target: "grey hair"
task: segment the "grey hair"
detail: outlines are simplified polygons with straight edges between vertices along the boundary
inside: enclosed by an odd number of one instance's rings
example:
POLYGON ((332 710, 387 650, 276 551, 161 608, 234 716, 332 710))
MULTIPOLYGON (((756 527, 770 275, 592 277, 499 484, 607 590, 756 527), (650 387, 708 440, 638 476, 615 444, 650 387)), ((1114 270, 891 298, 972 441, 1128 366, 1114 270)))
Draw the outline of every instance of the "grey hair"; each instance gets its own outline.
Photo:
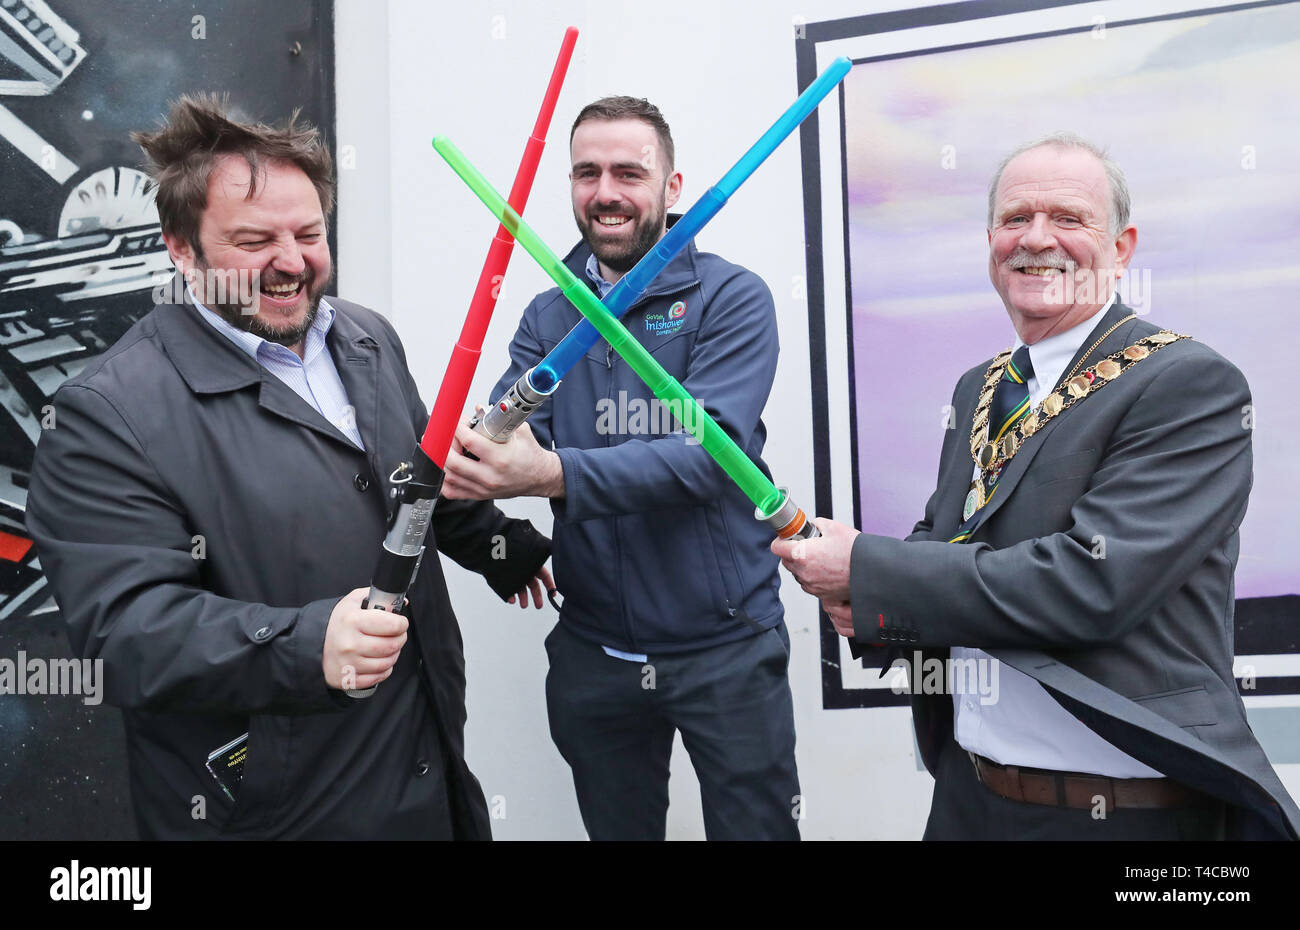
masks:
POLYGON ((1111 198, 1109 231, 1116 236, 1129 225, 1131 202, 1127 183, 1122 169, 1109 156, 1106 151, 1075 133, 1059 131, 1020 145, 1001 160, 991 181, 988 192, 988 226, 992 228, 997 188, 1004 170, 1013 159, 1031 150, 1046 146, 1081 149, 1091 153, 1101 162, 1110 188, 1111 198))

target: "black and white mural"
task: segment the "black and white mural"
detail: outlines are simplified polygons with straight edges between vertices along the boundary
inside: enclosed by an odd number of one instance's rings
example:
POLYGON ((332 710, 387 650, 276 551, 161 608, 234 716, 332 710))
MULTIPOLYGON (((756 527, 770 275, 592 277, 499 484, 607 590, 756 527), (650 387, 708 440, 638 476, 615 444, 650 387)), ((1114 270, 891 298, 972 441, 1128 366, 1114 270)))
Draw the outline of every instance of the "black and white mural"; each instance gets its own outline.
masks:
MULTIPOLYGON (((228 91, 235 116, 274 122, 298 108, 334 142, 333 13, 328 0, 274 4, 244 0, 0 0, 0 657, 67 657, 69 648, 24 523, 28 471, 41 428, 50 424, 53 392, 152 308, 151 292, 172 276, 141 151, 128 140, 130 131, 156 127, 171 100, 185 92, 228 91)), ((4 693, 0 698, 0 836, 7 838, 106 838, 132 835, 117 712, 68 696, 4 693)))

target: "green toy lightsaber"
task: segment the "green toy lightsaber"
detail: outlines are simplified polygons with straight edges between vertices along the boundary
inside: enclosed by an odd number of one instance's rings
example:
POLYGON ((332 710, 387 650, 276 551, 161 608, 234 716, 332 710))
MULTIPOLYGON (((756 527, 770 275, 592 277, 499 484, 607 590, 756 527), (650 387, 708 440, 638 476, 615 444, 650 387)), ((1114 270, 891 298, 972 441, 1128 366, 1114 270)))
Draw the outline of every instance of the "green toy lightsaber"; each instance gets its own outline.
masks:
POLYGON ((564 294, 661 400, 680 405, 685 415, 683 424, 755 505, 755 517, 771 524, 780 538, 812 538, 821 534, 785 491, 776 487, 682 386, 650 354, 592 292, 567 268, 446 136, 434 138, 433 147, 494 214, 515 239, 542 267, 564 294))

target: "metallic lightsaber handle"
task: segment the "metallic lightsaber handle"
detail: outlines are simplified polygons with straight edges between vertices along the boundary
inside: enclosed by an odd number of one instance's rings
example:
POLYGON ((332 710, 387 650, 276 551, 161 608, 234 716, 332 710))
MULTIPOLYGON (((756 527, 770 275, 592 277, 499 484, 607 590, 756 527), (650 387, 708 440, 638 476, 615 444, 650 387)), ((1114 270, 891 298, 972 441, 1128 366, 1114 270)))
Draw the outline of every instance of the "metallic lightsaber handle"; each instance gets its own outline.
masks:
MULTIPOLYGON (((391 612, 398 612, 404 599, 400 595, 380 591, 372 585, 366 598, 361 605, 363 609, 369 608, 382 609, 391 612)), ((354 699, 368 698, 374 694, 379 685, 375 684, 366 689, 343 689, 347 696, 354 699)))
POLYGON ((471 428, 498 443, 507 442, 515 430, 545 401, 549 394, 536 391, 531 384, 531 370, 524 373, 507 392, 480 415, 476 415, 471 422, 471 428))
MULTIPOLYGON (((396 506, 372 579, 372 584, 362 607, 399 613, 406 607, 408 590, 414 582, 425 551, 425 541, 442 480, 442 471, 418 448, 413 462, 403 462, 389 477, 396 506)), ((375 693, 376 685, 366 689, 343 689, 350 698, 365 698, 375 693)))
POLYGON ((788 488, 781 487, 782 500, 780 505, 773 513, 764 515, 758 507, 755 511, 755 518, 769 523, 776 531, 778 538, 785 539, 808 539, 820 537, 820 531, 799 506, 793 502, 788 493, 788 488))
POLYGON ((393 613, 399 613, 405 607, 405 598, 401 593, 384 591, 372 586, 366 599, 363 603, 363 608, 384 610, 393 613))
MULTIPOLYGON (((365 609, 376 609, 398 614, 407 606, 406 592, 414 580, 424 553, 421 534, 414 552, 408 545, 406 552, 396 551, 389 546, 394 536, 412 538, 412 524, 419 523, 419 517, 404 514, 399 516, 385 541, 376 573, 376 578, 361 606, 365 609)), ((344 689, 345 693, 352 698, 371 697, 378 685, 374 685, 366 689, 344 689)), ((432 500, 426 508, 413 508, 405 504, 401 505, 403 510, 426 509, 423 523, 427 528, 427 511, 432 510, 432 500)))
MULTIPOLYGON (((394 592, 382 590, 372 585, 366 598, 361 605, 363 609, 375 609, 384 610, 391 613, 400 613, 406 606, 405 592, 394 592)), ((377 688, 377 684, 367 689, 344 689, 344 693, 353 699, 365 698, 373 695, 377 688)), ((413 579, 423 553, 423 546, 417 558, 415 566, 411 571, 411 581, 413 579)))

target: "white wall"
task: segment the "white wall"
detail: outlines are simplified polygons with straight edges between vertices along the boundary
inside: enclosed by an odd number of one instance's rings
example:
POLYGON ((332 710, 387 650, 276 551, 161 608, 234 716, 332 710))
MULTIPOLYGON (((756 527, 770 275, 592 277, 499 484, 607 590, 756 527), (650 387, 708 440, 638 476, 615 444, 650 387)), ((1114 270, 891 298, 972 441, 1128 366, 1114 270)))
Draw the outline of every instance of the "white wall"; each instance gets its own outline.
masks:
MULTIPOLYGON (((551 3, 336 0, 338 141, 345 160, 351 145, 356 165, 340 169, 339 225, 340 295, 386 312, 402 335, 425 401, 432 404, 496 223, 430 147, 433 135, 447 133, 500 190, 508 190, 566 25, 582 30, 527 213, 531 225, 561 254, 577 239, 566 180, 568 127, 582 105, 608 93, 643 96, 660 106, 671 126, 685 183, 680 208, 692 204, 795 99, 793 20, 813 22, 917 4, 820 0, 799 4, 705 0, 555 0, 551 3)), ((442 560, 464 635, 469 685, 468 757, 490 800, 503 799, 505 816, 494 821, 494 835, 502 839, 584 838, 568 768, 549 740, 543 690, 547 662, 541 641, 556 617, 550 608, 526 613, 497 601, 482 580, 442 560)), ((822 710, 816 604, 785 575, 782 591, 792 640, 790 676, 795 704, 799 767, 805 802, 804 838, 919 838, 933 783, 918 768, 907 710, 822 710)), ((782 349, 775 391, 764 412, 770 438, 764 456, 777 478, 808 506, 813 496, 806 302, 794 296, 793 280, 804 273, 803 210, 797 139, 792 138, 762 167, 700 236, 699 244, 763 275, 776 299, 782 349)), ((481 403, 506 366, 506 348, 526 300, 551 285, 525 252, 515 250, 470 399, 481 403)), ((679 741, 673 760, 669 837, 703 838, 698 787, 679 741)), ((537 500, 512 500, 502 508, 549 531, 550 510, 537 500)))

